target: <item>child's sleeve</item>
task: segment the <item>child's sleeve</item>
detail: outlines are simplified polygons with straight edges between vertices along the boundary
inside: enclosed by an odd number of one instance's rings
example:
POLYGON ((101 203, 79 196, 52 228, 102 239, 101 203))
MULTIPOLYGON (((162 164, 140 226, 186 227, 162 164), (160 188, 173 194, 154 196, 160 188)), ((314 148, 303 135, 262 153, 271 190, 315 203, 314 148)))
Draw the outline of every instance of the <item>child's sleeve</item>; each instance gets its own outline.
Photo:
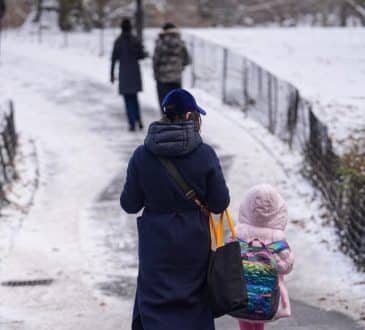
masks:
POLYGON ((288 274, 292 271, 294 263, 294 254, 291 250, 290 248, 288 249, 286 249, 281 252, 277 254, 277 258, 278 270, 280 274, 284 275, 288 274))

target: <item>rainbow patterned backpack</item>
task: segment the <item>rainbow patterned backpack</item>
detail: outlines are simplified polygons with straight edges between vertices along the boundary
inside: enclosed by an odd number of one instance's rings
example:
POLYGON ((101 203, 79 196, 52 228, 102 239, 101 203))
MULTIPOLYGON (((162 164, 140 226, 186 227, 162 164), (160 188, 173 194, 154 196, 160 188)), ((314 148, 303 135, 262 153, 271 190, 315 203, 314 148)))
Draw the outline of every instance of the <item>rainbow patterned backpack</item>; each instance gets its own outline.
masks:
POLYGON ((289 248, 287 242, 283 240, 266 245, 258 239, 255 239, 250 242, 239 240, 241 251, 241 256, 245 280, 246 284, 248 301, 247 306, 243 309, 237 310, 229 315, 242 319, 256 321, 268 321, 274 318, 278 309, 280 299, 279 276, 277 264, 274 254, 289 248))

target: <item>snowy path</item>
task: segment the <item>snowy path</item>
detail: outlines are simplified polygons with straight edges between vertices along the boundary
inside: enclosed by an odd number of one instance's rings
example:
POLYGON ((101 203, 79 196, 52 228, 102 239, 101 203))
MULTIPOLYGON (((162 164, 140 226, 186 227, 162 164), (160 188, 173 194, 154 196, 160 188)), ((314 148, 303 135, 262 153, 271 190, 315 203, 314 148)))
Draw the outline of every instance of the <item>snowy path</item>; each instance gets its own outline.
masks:
POLYGON ((16 91, 18 127, 22 133, 34 137, 40 154, 41 172, 41 185, 35 204, 15 241, 14 248, 2 267, 2 279, 29 279, 49 277, 56 280, 52 287, 18 288, 0 288, 1 303, 0 312, 0 328, 10 329, 12 324, 15 329, 74 329, 79 328, 102 329, 106 323, 110 328, 125 327, 122 322, 128 322, 128 309, 119 302, 117 306, 105 305, 94 298, 91 288, 83 284, 84 270, 84 256, 80 244, 81 233, 79 229, 81 213, 108 182, 111 175, 119 169, 118 155, 108 146, 108 141, 103 128, 122 130, 121 123, 112 118, 118 116, 117 106, 103 106, 87 94, 92 90, 103 99, 107 99, 102 85, 90 86, 87 77, 76 76, 69 72, 63 72, 56 66, 50 67, 31 57, 26 59, 15 51, 12 56, 7 57, 2 69, 11 84, 6 86, 11 94, 16 91), (84 96, 87 101, 81 99, 78 104, 68 90, 84 96), (105 108, 112 110, 104 114, 105 108))
MULTIPOLYGON (((119 209, 118 196, 128 158, 134 147, 143 141, 143 132, 132 135, 126 133, 121 100, 107 84, 108 63, 103 59, 65 51, 61 59, 59 50, 42 48, 41 52, 37 45, 27 45, 28 54, 24 55, 21 42, 7 40, 7 52, 0 68, 1 76, 8 83, 0 88, 0 92, 5 92, 16 100, 18 126, 23 135, 34 137, 40 154, 41 172, 41 183, 35 204, 15 240, 14 248, 1 266, 1 280, 51 277, 56 280, 50 287, 18 288, 0 287, 0 329, 45 329, 49 330, 90 329, 128 329, 129 325, 136 270, 136 236, 133 216, 126 216, 119 209)), ((221 115, 224 110, 216 101, 197 91, 199 98, 210 111, 204 123, 204 134, 206 139, 215 146, 222 160, 233 197, 232 210, 236 212, 240 197, 247 188, 258 182, 266 181, 289 188, 292 184, 286 176, 291 172, 284 167, 286 150, 277 141, 271 141, 271 150, 265 142, 267 137, 257 124, 221 115)), ((342 316, 313 310, 302 304, 295 304, 294 310, 299 312, 291 321, 282 324, 293 329, 355 329, 355 325, 342 316), (308 314, 314 319, 308 324, 308 314)), ((148 76, 146 80, 147 91, 142 96, 146 124, 157 117, 154 85, 148 76)), ((234 329, 235 323, 228 319, 218 320, 219 329, 234 329)), ((300 289, 294 280, 301 277, 294 274, 289 285, 301 293, 305 292, 305 288, 300 289)), ((299 227, 291 225, 288 234, 294 236, 299 227)), ((307 257, 304 252, 304 257, 298 258, 298 265, 302 264, 307 257)), ((292 203, 296 203, 297 196, 292 197, 292 203)), ((293 246, 301 248, 301 243, 293 246)), ((314 295, 310 289, 308 296, 314 295)), ((269 328, 279 328, 280 324, 269 328)))

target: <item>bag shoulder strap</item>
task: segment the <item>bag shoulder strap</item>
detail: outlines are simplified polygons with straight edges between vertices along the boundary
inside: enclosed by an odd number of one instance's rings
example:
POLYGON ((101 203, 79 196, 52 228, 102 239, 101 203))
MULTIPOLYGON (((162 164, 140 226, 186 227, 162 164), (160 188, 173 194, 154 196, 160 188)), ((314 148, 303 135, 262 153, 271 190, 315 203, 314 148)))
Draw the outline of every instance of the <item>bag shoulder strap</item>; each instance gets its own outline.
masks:
MULTIPOLYGON (((268 251, 273 254, 277 254, 287 249, 291 250, 286 240, 279 240, 281 241, 276 241, 269 244, 265 245, 262 243, 264 248, 268 251)), ((257 239, 255 239, 249 242, 247 242, 241 239, 239 239, 243 246, 248 247, 252 246, 252 243, 255 241, 261 241, 257 239)))
POLYGON ((167 171, 171 177, 179 187, 181 189, 185 196, 188 200, 192 200, 205 215, 209 216, 210 212, 206 205, 198 198, 196 193, 194 189, 188 185, 189 184, 185 181, 180 173, 177 168, 172 161, 166 158, 162 157, 158 157, 160 161, 167 171))
POLYGON ((192 200, 198 207, 202 213, 209 217, 209 221, 210 225, 211 233, 213 233, 218 247, 224 246, 223 238, 224 234, 224 227, 223 225, 224 215, 226 215, 228 223, 232 236, 232 240, 237 240, 237 237, 232 218, 227 208, 220 216, 219 226, 219 230, 215 227, 214 220, 211 213, 206 205, 198 198, 196 193, 194 189, 185 181, 175 165, 172 161, 166 158, 162 157, 158 157, 158 158, 167 171, 171 177, 180 188, 188 200, 192 200))
POLYGON ((275 254, 279 253, 287 249, 291 250, 286 240, 279 240, 281 241, 276 241, 271 243, 266 246, 267 250, 272 253, 275 254))
POLYGON ((159 158, 160 162, 161 162, 169 174, 182 191, 187 199, 192 200, 196 198, 196 193, 194 189, 190 187, 187 183, 183 178, 178 170, 172 161, 166 158, 160 157, 159 158))

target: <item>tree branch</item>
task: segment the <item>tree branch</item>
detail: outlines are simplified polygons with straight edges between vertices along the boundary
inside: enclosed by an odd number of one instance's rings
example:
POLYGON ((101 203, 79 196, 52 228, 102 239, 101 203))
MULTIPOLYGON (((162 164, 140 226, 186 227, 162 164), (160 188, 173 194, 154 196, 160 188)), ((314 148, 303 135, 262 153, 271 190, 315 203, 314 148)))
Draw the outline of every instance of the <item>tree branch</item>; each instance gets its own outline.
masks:
POLYGON ((345 2, 361 16, 364 18, 365 18, 365 8, 358 4, 353 0, 345 0, 345 2))

